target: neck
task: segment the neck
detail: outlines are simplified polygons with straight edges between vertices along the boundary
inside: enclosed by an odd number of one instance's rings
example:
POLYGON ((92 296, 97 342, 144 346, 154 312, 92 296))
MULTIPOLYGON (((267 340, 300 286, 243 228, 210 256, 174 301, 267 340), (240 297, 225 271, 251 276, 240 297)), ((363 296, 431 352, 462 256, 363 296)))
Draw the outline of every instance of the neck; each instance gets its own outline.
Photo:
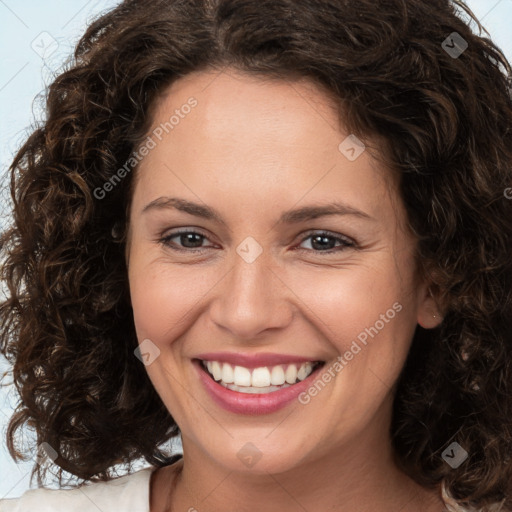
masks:
MULTIPOLYGON (((168 512, 183 510, 189 511, 246 510, 253 512, 289 512, 317 510, 329 510, 340 512, 396 511, 407 512, 439 512, 444 510, 439 490, 428 490, 418 485, 398 469, 394 462, 390 439, 368 438, 364 433, 359 433, 357 438, 336 449, 332 447, 324 453, 309 455, 291 469, 280 473, 234 471, 209 458, 187 439, 183 438, 184 459, 175 465, 172 495, 169 500, 168 512)), ((171 488, 167 479, 167 495, 171 488)))

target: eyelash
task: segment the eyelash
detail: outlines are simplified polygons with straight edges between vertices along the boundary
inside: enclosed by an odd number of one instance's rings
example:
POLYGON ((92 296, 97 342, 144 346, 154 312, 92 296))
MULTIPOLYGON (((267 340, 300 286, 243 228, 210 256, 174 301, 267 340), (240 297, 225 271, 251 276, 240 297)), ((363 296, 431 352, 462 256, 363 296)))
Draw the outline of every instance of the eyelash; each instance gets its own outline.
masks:
MULTIPOLYGON (((316 230, 308 232, 307 236, 301 239, 300 244, 309 239, 315 236, 319 236, 331 238, 342 243, 341 247, 325 250, 316 251, 313 249, 293 249, 295 250, 319 253, 320 254, 331 254, 336 253, 351 247, 356 248, 357 246, 355 242, 349 238, 337 235, 328 231, 316 230)), ((192 252, 198 254, 203 253, 207 248, 180 248, 173 246, 170 241, 171 239, 183 234, 195 234, 207 239, 207 237, 201 233, 192 229, 183 229, 175 232, 160 239, 159 242, 166 247, 174 251, 183 252, 192 252)))

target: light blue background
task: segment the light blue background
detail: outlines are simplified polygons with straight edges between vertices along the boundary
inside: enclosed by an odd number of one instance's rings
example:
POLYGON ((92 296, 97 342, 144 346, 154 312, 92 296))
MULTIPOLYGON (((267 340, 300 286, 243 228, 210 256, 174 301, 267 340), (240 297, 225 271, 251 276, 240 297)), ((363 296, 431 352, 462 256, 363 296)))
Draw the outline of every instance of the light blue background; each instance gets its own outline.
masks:
MULTIPOLYGON (((0 0, 0 176, 3 187, 7 185, 6 170, 15 152, 25 138, 31 125, 43 115, 40 101, 34 99, 51 81, 72 50, 86 26, 94 17, 116 5, 118 0, 18 0, 0 0)), ((11 459, 5 446, 5 434, 7 422, 15 403, 15 396, 13 386, 0 389, 0 498, 21 496, 29 487, 29 473, 33 465, 33 460, 17 465, 11 459)), ((469 6, 507 56, 512 62, 512 0, 467 0, 469 6)), ((4 190, 0 196, 0 225, 5 225, 5 218, 10 213, 4 190)), ((0 360, 0 373, 8 368, 4 361, 0 360)), ((8 382, 11 378, 7 377, 3 380, 8 382)), ((28 432, 24 439, 30 439, 28 432)))

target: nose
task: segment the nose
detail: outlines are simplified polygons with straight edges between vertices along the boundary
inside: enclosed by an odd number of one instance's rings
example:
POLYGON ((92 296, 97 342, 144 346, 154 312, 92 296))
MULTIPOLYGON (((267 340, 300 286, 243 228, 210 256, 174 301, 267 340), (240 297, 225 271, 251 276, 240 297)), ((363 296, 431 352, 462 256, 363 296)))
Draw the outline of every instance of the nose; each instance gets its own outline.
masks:
POLYGON ((230 337, 234 339, 248 341, 264 336, 268 330, 282 329, 290 323, 293 316, 292 298, 294 294, 286 285, 278 269, 271 267, 267 258, 262 255, 251 263, 246 262, 236 254, 233 267, 218 284, 216 297, 210 307, 211 320, 230 337))

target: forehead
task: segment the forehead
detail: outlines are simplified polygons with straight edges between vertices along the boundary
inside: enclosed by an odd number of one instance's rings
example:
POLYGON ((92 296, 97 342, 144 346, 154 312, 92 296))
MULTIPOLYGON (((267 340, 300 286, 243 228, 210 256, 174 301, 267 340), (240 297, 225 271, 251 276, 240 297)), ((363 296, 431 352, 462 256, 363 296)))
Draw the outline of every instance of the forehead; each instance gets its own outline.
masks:
POLYGON ((152 124, 148 134, 158 142, 137 169, 147 201, 155 199, 155 195, 167 182, 170 190, 176 187, 200 196, 214 190, 235 196, 246 195, 255 206, 278 201, 295 203, 304 195, 310 202, 336 200, 355 201, 371 215, 389 192, 391 173, 379 167, 366 150, 351 161, 344 152, 352 137, 340 124, 340 114, 332 95, 307 80, 272 79, 229 71, 208 71, 188 75, 178 80, 165 90, 151 110, 152 124))
POLYGON ((328 96, 308 81, 293 82, 225 71, 197 73, 182 78, 169 87, 156 104, 153 113, 153 130, 171 118, 169 114, 180 113, 191 97, 196 100, 197 106, 174 126, 168 138, 169 144, 183 145, 192 135, 197 145, 210 143, 214 138, 216 153, 223 153, 225 157, 243 152, 247 161, 275 156, 285 159, 285 151, 301 149, 301 153, 313 152, 319 156, 333 155, 337 151, 340 135, 338 128, 338 114, 328 96))

